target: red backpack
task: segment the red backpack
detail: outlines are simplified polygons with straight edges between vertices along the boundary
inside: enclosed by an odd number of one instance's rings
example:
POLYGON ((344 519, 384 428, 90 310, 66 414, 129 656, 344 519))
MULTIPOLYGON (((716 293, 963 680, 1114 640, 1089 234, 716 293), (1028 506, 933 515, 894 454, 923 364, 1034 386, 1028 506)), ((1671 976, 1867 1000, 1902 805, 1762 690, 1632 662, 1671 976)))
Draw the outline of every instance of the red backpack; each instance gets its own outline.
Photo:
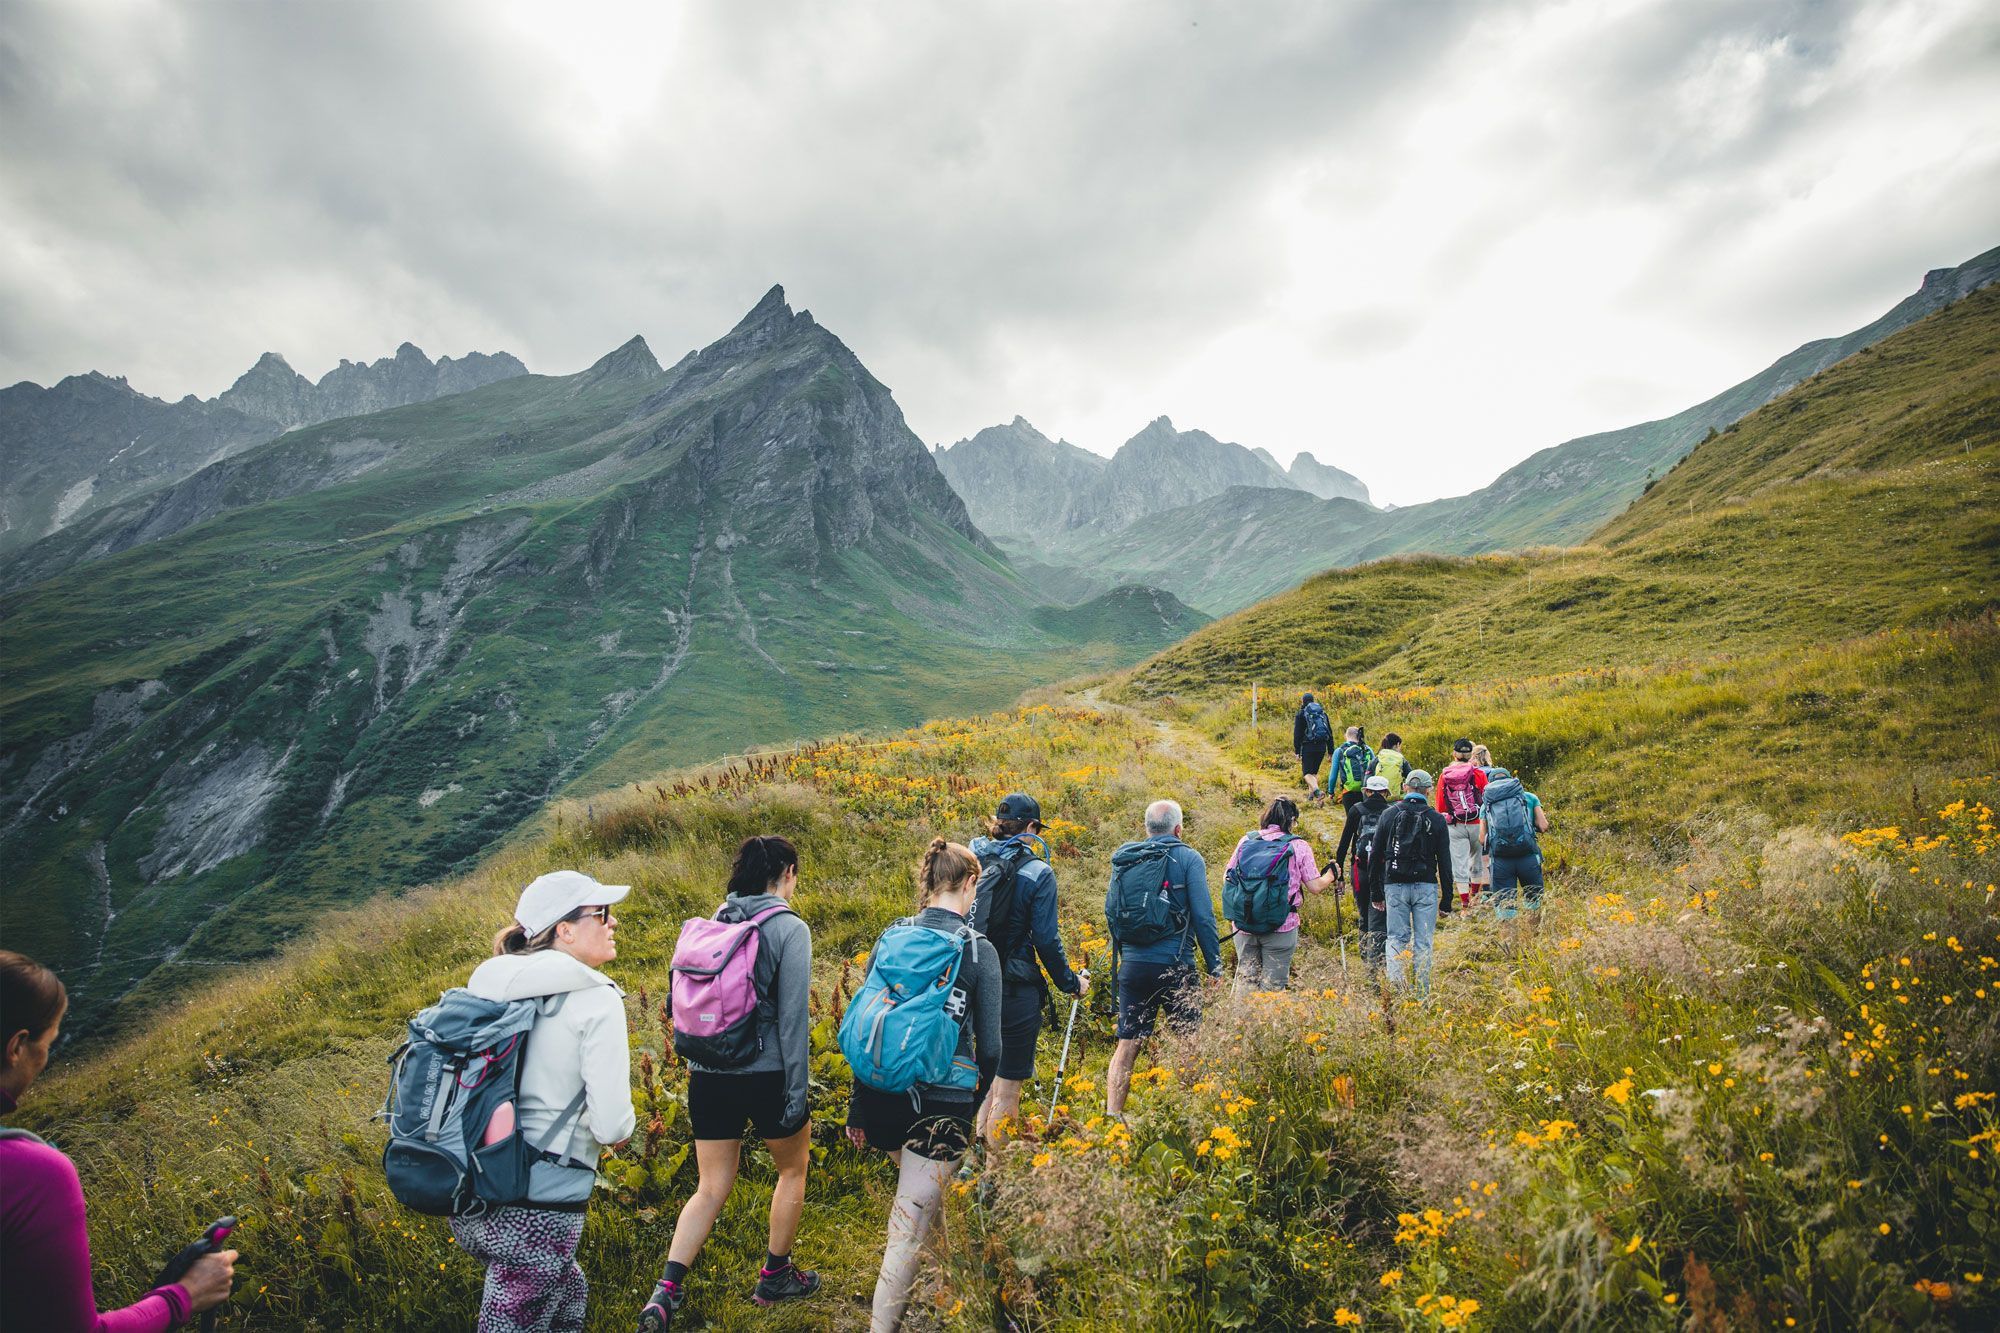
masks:
POLYGON ((1477 821, 1479 805, 1479 793, 1475 776, 1477 770, 1469 763, 1462 766, 1452 765, 1443 770, 1438 783, 1438 805, 1455 823, 1471 823, 1477 821))

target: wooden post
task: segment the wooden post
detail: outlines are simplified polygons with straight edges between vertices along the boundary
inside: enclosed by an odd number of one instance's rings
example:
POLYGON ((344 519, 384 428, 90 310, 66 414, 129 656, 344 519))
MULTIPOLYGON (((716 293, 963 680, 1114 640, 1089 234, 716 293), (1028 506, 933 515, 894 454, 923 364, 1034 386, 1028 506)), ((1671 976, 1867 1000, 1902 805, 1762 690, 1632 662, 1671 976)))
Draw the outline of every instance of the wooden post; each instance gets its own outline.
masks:
POLYGON ((1253 680, 1251 719, 1253 730, 1257 727, 1258 717, 1258 683, 1253 680))

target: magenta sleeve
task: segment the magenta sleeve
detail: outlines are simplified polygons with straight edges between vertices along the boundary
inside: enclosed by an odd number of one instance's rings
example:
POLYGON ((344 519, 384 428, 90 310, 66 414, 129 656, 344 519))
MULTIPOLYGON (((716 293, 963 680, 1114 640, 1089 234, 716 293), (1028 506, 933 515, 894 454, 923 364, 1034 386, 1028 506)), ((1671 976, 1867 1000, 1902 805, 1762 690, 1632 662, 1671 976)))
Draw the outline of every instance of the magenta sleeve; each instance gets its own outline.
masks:
POLYGON ((7 1232, 0 1272, 9 1288, 5 1302, 11 1326, 104 1333, 163 1333, 186 1315, 189 1300, 183 1287, 162 1288, 123 1309, 100 1314, 96 1308, 84 1199, 74 1165, 58 1150, 37 1144, 32 1151, 8 1154, 9 1179, 5 1184, 7 1232))

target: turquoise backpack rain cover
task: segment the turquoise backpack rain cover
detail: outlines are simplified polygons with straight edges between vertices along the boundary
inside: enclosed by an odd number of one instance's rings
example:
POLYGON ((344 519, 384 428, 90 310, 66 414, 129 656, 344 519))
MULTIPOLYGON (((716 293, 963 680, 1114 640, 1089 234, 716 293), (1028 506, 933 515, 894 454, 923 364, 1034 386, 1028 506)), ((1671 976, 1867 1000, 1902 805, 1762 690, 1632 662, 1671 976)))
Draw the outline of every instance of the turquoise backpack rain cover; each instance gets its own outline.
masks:
POLYGON ((977 1065, 957 1057, 965 999, 955 988, 966 949, 976 934, 969 926, 950 931, 917 924, 913 918, 892 923, 877 942, 864 983, 844 1013, 837 1042, 858 1081, 878 1091, 903 1094, 925 1086, 973 1092, 977 1085, 977 1065))

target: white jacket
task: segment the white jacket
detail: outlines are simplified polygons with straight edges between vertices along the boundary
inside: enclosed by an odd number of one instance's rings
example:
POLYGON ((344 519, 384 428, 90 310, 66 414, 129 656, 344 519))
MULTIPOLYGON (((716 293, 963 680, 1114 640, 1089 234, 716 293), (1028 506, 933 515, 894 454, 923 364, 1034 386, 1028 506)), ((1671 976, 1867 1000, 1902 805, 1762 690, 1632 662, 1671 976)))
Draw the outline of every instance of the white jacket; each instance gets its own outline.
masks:
POLYGON ((580 1088, 587 1091, 586 1107, 561 1141, 545 1145, 548 1150, 594 1168, 601 1147, 629 1139, 637 1124, 630 1083, 630 1060, 623 992, 610 978, 559 950, 550 949, 524 955, 499 955, 477 966, 467 988, 482 998, 500 1001, 564 995, 561 1007, 539 1019, 532 1029, 521 1073, 520 1122, 528 1142, 539 1147, 580 1088))

